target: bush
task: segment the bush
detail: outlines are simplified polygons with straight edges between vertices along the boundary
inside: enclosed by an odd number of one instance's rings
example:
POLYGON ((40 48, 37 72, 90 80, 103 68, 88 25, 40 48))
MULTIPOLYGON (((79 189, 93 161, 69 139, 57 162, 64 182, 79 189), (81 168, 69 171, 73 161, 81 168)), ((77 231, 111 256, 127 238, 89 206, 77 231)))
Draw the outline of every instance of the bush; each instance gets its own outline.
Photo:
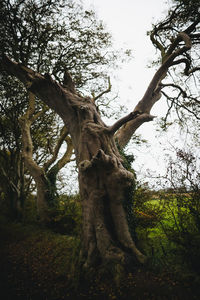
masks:
POLYGON ((51 212, 51 220, 49 224, 50 228, 54 231, 62 234, 75 235, 80 235, 82 220, 82 216, 80 199, 79 195, 67 196, 69 195, 62 195, 59 200, 59 204, 57 209, 53 209, 51 212))

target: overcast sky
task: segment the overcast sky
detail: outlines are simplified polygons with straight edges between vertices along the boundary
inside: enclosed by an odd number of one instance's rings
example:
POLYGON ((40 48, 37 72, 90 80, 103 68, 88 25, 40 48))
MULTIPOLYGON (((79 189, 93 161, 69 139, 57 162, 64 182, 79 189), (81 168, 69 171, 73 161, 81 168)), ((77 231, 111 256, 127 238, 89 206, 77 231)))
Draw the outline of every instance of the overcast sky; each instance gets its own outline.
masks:
POLYGON ((83 0, 83 1, 87 7, 91 7, 97 12, 97 16, 104 21, 108 30, 113 36, 116 47, 121 47, 133 49, 134 60, 123 68, 119 75, 121 90, 127 95, 126 101, 130 102, 131 109, 133 106, 143 94, 151 78, 153 73, 151 69, 147 69, 146 67, 153 57, 155 53, 155 50, 151 43, 149 38, 146 33, 152 28, 151 24, 162 17, 168 6, 164 0, 141 0, 137 1, 131 0, 83 0))
MULTIPOLYGON (((161 19, 166 13, 169 7, 169 2, 166 0, 109 0, 82 0, 87 9, 91 8, 96 11, 98 18, 104 21, 107 29, 113 36, 115 47, 132 48, 134 59, 126 65, 117 73, 118 81, 110 73, 113 89, 119 92, 120 101, 126 105, 130 112, 143 95, 155 71, 153 68, 147 68, 148 63, 150 65, 155 55, 155 49, 152 45, 147 33, 152 28, 152 24, 161 19)), ((134 167, 139 171, 149 169, 158 173, 163 173, 165 164, 162 153, 163 143, 167 144, 167 140, 171 140, 170 133, 166 139, 158 139, 155 125, 156 121, 143 124, 137 133, 141 133, 142 137, 149 141, 150 148, 143 148, 138 151, 129 147, 130 153, 133 149, 133 154, 137 155, 136 165, 134 167)), ((159 117, 165 116, 166 106, 164 100, 160 100, 153 108, 151 113, 159 117)))

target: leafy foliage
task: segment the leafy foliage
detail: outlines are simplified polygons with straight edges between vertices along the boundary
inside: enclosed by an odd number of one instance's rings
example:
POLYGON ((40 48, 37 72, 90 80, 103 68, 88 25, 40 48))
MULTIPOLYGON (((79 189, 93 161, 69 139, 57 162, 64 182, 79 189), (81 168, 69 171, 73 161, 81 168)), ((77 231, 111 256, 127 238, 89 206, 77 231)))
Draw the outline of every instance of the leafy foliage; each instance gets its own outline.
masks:
POLYGON ((107 70, 108 66, 115 65, 118 57, 117 52, 111 51, 111 37, 109 33, 105 31, 103 24, 96 17, 94 11, 84 11, 80 1, 63 0, 57 1, 17 1, 3 0, 1 14, 1 33, 2 51, 16 60, 36 70, 41 73, 47 72, 54 75, 57 80, 61 82, 63 77, 64 71, 67 70, 72 74, 76 87, 81 87, 92 80, 96 83, 96 79, 106 77, 105 71, 107 70))

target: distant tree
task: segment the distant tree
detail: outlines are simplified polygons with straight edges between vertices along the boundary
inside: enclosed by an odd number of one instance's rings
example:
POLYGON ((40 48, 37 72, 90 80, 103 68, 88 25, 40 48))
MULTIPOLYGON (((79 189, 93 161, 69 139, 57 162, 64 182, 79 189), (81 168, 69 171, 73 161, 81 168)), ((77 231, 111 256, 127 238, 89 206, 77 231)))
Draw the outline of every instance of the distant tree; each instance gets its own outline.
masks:
POLYGON ((195 225, 200 234, 200 158, 198 152, 199 144, 199 140, 195 142, 192 141, 182 149, 174 146, 175 158, 169 156, 168 159, 169 160, 166 175, 162 177, 169 186, 169 190, 176 196, 176 204, 178 208, 178 217, 180 218, 179 222, 181 227, 187 230, 187 226, 181 218, 183 215, 183 217, 189 213, 190 217, 195 225), (194 150, 191 150, 191 145, 193 146, 192 149, 194 150))
POLYGON ((2 81, 7 86, 7 90, 1 91, 0 110, 1 111, 0 118, 0 176, 1 202, 3 202, 4 207, 7 207, 7 211, 11 216, 15 218, 20 216, 22 208, 29 192, 30 184, 31 183, 30 178, 26 177, 24 167, 25 169, 24 162, 21 155, 21 147, 22 145, 20 137, 21 137, 21 132, 18 121, 18 117, 23 110, 27 100, 21 101, 20 94, 15 95, 16 90, 12 88, 13 83, 17 90, 20 90, 21 85, 18 81, 13 78, 4 77, 0 79, 2 84, 2 81), (10 101, 10 99, 15 99, 15 101, 10 101))
POLYGON ((177 248, 176 250, 182 258, 183 263, 187 265, 198 273, 200 269, 200 255, 199 251, 200 243, 200 159, 198 150, 199 148, 199 138, 194 145, 192 140, 182 148, 175 147, 173 148, 175 155, 169 155, 168 160, 168 166, 166 175, 161 178, 161 182, 165 182, 169 188, 163 192, 160 191, 160 206, 164 210, 165 214, 171 221, 166 223, 165 220, 161 220, 161 229, 167 238, 175 244, 177 248))
MULTIPOLYGON (((28 91, 34 94, 55 111, 62 118, 70 133, 75 151, 77 165, 79 170, 79 183, 83 212, 83 255, 85 262, 84 266, 89 267, 101 263, 108 263, 108 261, 114 261, 123 265, 129 265, 134 256, 143 264, 146 258, 137 248, 130 233, 123 204, 128 191, 134 180, 134 175, 123 166, 123 159, 118 150, 116 143, 122 148, 126 145, 137 128, 145 122, 150 121, 154 118, 150 113, 152 107, 161 97, 161 92, 165 87, 164 81, 170 69, 176 66, 177 70, 183 66, 183 72, 187 66, 186 78, 199 71, 198 66, 194 69, 192 61, 196 62, 196 57, 192 54, 199 41, 199 28, 200 16, 198 12, 180 27, 176 30, 176 23, 172 16, 177 12, 178 3, 169 14, 165 20, 157 25, 160 30, 154 29, 151 36, 152 41, 161 52, 160 64, 142 98, 131 113, 120 119, 111 126, 107 126, 102 120, 93 98, 83 96, 75 89, 75 85, 70 80, 70 85, 63 85, 53 79, 51 75, 38 73, 4 56, 2 62, 5 71, 19 79, 27 87, 28 91), (162 40, 162 32, 167 32, 164 48, 160 42, 159 35, 162 40)), ((193 111, 197 110, 198 103, 197 101, 193 111)), ((186 5, 180 1, 180 5, 186 5)))

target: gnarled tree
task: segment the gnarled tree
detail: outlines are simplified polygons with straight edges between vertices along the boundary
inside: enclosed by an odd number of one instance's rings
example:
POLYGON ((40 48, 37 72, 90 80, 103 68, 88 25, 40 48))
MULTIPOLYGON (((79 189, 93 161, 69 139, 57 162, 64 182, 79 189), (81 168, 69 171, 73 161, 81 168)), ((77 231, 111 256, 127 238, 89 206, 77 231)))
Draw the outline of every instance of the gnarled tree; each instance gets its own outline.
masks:
POLYGON ((133 174, 124 168, 122 159, 116 145, 116 139, 119 147, 124 147, 128 142, 135 130, 145 122, 154 119, 150 113, 153 106, 161 97, 161 92, 164 86, 163 82, 170 68, 175 66, 179 66, 183 64, 187 66, 187 73, 190 74, 190 68, 191 64, 188 56, 192 47, 192 40, 197 38, 195 33, 200 20, 199 13, 196 18, 189 21, 189 25, 176 34, 170 43, 166 43, 166 47, 165 52, 161 51, 162 55, 162 60, 149 85, 142 98, 131 113, 119 120, 111 126, 107 126, 102 120, 94 101, 92 98, 82 96, 76 90, 72 83, 63 85, 57 82, 48 74, 43 75, 31 69, 4 56, 2 62, 5 70, 11 75, 15 76, 24 83, 28 91, 37 96, 56 112, 63 120, 69 131, 73 144, 75 150, 76 160, 79 172, 79 185, 82 202, 83 216, 83 253, 85 260, 85 266, 90 266, 103 261, 115 260, 125 265, 128 258, 136 256, 139 261, 143 263, 146 257, 137 249, 135 244, 131 237, 128 226, 125 212, 123 208, 123 202, 127 191, 132 183, 133 178, 133 174))

